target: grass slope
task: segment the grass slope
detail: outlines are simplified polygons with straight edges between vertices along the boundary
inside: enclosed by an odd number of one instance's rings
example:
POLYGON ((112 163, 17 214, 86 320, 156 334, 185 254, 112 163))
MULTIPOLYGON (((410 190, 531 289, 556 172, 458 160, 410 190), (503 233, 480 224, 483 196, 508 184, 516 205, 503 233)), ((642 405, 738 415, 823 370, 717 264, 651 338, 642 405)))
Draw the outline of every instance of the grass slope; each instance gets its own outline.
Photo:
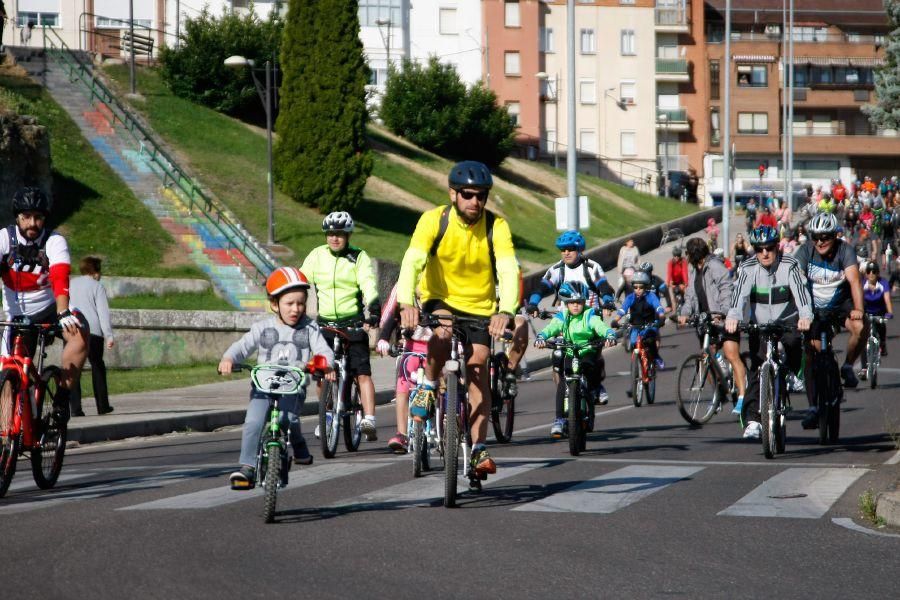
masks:
MULTIPOLYGON (((266 221, 266 141, 259 131, 228 117, 175 96, 166 88, 157 72, 150 68, 138 71, 138 89, 147 100, 134 104, 158 133, 207 187, 228 206, 253 234, 264 240, 266 221)), ((557 235, 554 226, 553 193, 545 187, 514 175, 514 169, 506 169, 513 181, 499 179, 491 200, 510 222, 519 257, 526 264, 544 264, 559 258, 553 243, 557 235)), ((443 182, 452 162, 415 147, 376 127, 371 127, 369 135, 375 149, 373 175, 436 206, 447 201, 447 193, 443 182)), ((420 212, 393 199, 382 197, 369 186, 363 204, 354 211, 354 219, 360 224, 353 242, 378 257, 398 261, 407 247, 409 238, 420 212)), ((638 209, 631 211, 621 210, 592 196, 590 228, 585 232, 592 244, 691 212, 695 207, 648 195, 620 186, 607 188, 638 209)), ((275 205, 276 239, 293 250, 297 263, 314 247, 322 243, 319 214, 278 192, 275 205)), ((126 67, 115 66, 104 69, 120 92, 128 81, 126 67)), ((593 178, 590 182, 606 187, 616 185, 593 178)), ((564 174, 557 171, 551 176, 564 181, 564 174)))
POLYGON ((64 110, 56 104, 44 89, 26 77, 5 70, 0 72, 0 106, 17 113, 33 116, 50 131, 54 200, 54 209, 50 224, 66 236, 74 264, 84 255, 95 255, 104 258, 104 271, 111 275, 157 277, 206 277, 199 269, 178 259, 180 252, 172 238, 164 231, 150 211, 141 203, 96 152, 64 110))

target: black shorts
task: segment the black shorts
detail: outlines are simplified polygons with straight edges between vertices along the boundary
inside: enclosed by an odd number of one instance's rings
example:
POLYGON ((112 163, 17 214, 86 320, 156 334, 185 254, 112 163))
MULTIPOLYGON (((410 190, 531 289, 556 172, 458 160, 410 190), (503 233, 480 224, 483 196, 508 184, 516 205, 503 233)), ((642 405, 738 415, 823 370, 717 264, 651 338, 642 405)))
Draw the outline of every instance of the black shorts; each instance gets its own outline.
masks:
MULTIPOLYGON (((739 344, 740 342, 740 331, 736 331, 733 333, 729 333, 722 327, 714 327, 712 330, 710 335, 711 343, 719 347, 726 341, 732 341, 739 344)), ((699 341, 702 345, 704 336, 698 328, 697 333, 699 341)))
MULTIPOLYGON (((347 364, 348 372, 353 375, 362 375, 371 376, 371 370, 369 344, 368 334, 364 332, 350 332, 347 356, 347 364)), ((336 334, 330 331, 322 329, 321 333, 330 347, 334 348, 334 339, 336 334)))
POLYGON ((838 331, 844 328, 844 324, 849 316, 852 309, 852 301, 848 300, 837 307, 828 310, 829 316, 826 320, 819 309, 814 309, 814 318, 807 339, 812 340, 819 340, 823 326, 833 323, 838 326, 838 331))
MULTIPOLYGON (((459 328, 462 332, 465 339, 469 344, 477 345, 481 345, 489 347, 491 342, 491 337, 486 328, 481 328, 468 323, 461 323, 459 328)), ((421 310, 426 313, 432 313, 437 310, 445 310, 450 313, 457 316, 484 319, 488 318, 481 315, 477 315, 458 310, 447 305, 443 300, 437 299, 433 299, 425 302, 421 310)), ((512 324, 513 319, 509 320, 512 324)))
MULTIPOLYGON (((27 317, 30 322, 34 324, 57 324, 59 319, 56 310, 56 305, 54 304, 43 311, 34 315, 28 315, 27 317)), ((30 356, 34 356, 37 346, 37 332, 32 330, 22 330, 23 340, 30 356)), ((3 333, 2 346, 8 354, 12 352, 12 344, 13 338, 10 329, 6 328, 3 333)), ((75 310, 71 313, 78 319, 82 329, 89 334, 89 326, 87 320, 81 312, 75 310)), ((52 344, 54 337, 48 337, 46 343, 48 346, 52 344)), ((55 337, 62 339, 62 333, 57 333, 55 337)))

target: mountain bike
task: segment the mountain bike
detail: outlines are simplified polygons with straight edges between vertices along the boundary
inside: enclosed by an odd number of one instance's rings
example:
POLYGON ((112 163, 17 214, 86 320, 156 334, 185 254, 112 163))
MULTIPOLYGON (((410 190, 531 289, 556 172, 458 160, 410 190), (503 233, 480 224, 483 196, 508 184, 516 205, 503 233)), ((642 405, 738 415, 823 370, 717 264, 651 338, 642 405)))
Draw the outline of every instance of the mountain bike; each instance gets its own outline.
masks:
POLYGON ((564 386, 564 409, 567 416, 569 451, 572 456, 577 456, 586 449, 587 433, 594 431, 595 419, 594 391, 581 368, 582 355, 594 350, 599 351, 606 344, 606 340, 599 340, 578 344, 565 341, 562 337, 546 340, 546 346, 553 350, 553 367, 560 377, 559 385, 564 386), (570 359, 565 356, 565 350, 570 350, 574 353, 570 359))
POLYGON ((682 417, 692 426, 702 426, 721 410, 721 406, 727 399, 736 404, 737 394, 731 364, 715 349, 720 346, 720 327, 714 324, 714 315, 704 313, 688 320, 688 324, 696 328, 702 334, 703 339, 700 352, 687 356, 679 367, 676 379, 676 404, 682 417))
POLYGON ((319 393, 318 428, 323 456, 330 459, 335 457, 339 437, 343 429, 345 447, 350 453, 358 450, 362 435, 360 427, 364 414, 360 398, 360 391, 354 373, 349 372, 349 344, 354 336, 367 335, 362 327, 363 323, 359 321, 350 324, 333 322, 322 323, 321 330, 334 334, 333 346, 336 376, 335 381, 323 381, 319 393))
MULTIPOLYGON (((750 324, 741 326, 741 330, 749 333, 757 332, 766 348, 766 359, 759 367, 759 408, 761 420, 761 440, 764 456, 770 460, 777 454, 784 453, 785 449, 787 416, 791 410, 791 404, 784 374, 788 372, 784 362, 784 355, 779 349, 779 341, 784 334, 796 328, 778 323, 750 324)), ((742 414, 742 422, 748 421, 742 414)))
POLYGON ((459 454, 462 450, 463 474, 469 481, 469 488, 474 491, 480 491, 482 487, 481 481, 486 480, 486 475, 477 475, 471 464, 472 442, 470 409, 466 374, 465 355, 462 342, 466 337, 460 326, 466 325, 487 329, 490 318, 465 317, 448 314, 433 314, 423 313, 421 323, 425 326, 436 328, 451 325, 452 329, 450 357, 444 365, 446 388, 446 395, 442 395, 437 409, 443 414, 441 426, 445 477, 443 505, 448 508, 456 506, 459 468, 459 454))
POLYGON ((509 369, 507 351, 512 338, 512 332, 507 332, 502 341, 503 349, 495 352, 495 341, 491 339, 491 349, 489 366, 491 397, 491 420, 494 433, 498 443, 508 443, 511 439, 513 431, 515 413, 515 402, 517 394, 516 386, 507 381, 508 374, 516 374, 509 369))
MULTIPOLYGON (((631 385, 628 393, 631 397, 635 407, 640 407, 646 397, 648 405, 653 404, 655 400, 656 382, 656 365, 654 360, 650 355, 649 347, 645 339, 653 327, 659 324, 654 322, 639 328, 637 336, 631 352, 631 385)), ((630 336, 630 331, 624 331, 623 336, 630 336)), ((658 336, 654 331, 653 335, 658 336)))
POLYGON ((840 405, 843 401, 843 386, 839 368, 832 344, 832 340, 840 329, 839 315, 833 311, 816 311, 816 317, 821 323, 819 339, 822 348, 818 351, 813 350, 813 381, 818 417, 819 443, 823 445, 837 442, 839 438, 840 420, 840 405))
POLYGON ((288 486, 288 474, 291 464, 289 425, 286 412, 279 407, 279 396, 297 394, 306 383, 308 373, 318 379, 323 376, 328 365, 325 358, 317 355, 304 368, 274 364, 260 364, 256 365, 240 364, 233 365, 232 372, 248 370, 255 389, 265 394, 269 402, 267 418, 259 440, 256 463, 256 481, 263 487, 264 495, 263 520, 267 523, 273 523, 277 504, 277 490, 288 486))
POLYGON ((876 389, 881 355, 881 339, 879 333, 879 328, 884 326, 887 320, 886 317, 873 314, 866 314, 869 332, 865 353, 866 364, 864 372, 869 383, 871 389, 876 389))
MULTIPOLYGON (((55 406, 61 380, 61 371, 57 366, 43 365, 47 355, 45 349, 62 330, 58 325, 33 324, 24 319, 0 322, 0 327, 9 327, 12 340, 12 352, 8 355, 0 357, 0 497, 6 494, 16 470, 18 457, 29 451, 34 481, 40 489, 51 489, 57 481, 62 468, 66 446, 67 424, 55 406), (26 347, 25 332, 35 332, 37 340, 36 365, 26 347)), ((62 412, 69 407, 61 407, 62 412)))

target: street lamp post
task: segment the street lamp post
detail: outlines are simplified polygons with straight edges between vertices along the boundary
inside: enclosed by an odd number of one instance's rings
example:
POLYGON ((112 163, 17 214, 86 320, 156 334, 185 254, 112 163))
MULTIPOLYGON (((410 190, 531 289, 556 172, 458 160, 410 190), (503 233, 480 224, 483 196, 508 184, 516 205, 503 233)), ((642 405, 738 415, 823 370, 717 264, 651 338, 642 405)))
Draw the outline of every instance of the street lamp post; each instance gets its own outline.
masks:
POLYGON ((267 134, 268 184, 267 229, 267 245, 271 246, 275 243, 274 222, 274 191, 273 168, 273 144, 272 121, 272 79, 273 65, 272 61, 267 60, 265 64, 265 89, 256 76, 254 68, 255 62, 242 56, 230 56, 224 62, 225 66, 235 69, 249 68, 258 93, 265 109, 267 134))
MULTIPOLYGON (((553 153, 554 155, 554 168, 559 169, 559 163, 558 142, 559 132, 558 128, 559 124, 559 73, 554 74, 553 94, 552 94, 555 106, 554 115, 555 121, 553 153)), ((536 78, 542 81, 549 81, 549 75, 545 72, 542 71, 535 74, 536 78)))
POLYGON ((392 21, 389 19, 377 19, 375 22, 379 29, 379 32, 385 45, 386 55, 386 68, 385 85, 389 76, 390 62, 391 37, 392 29, 392 21), (387 27, 387 33, 385 34, 381 27, 387 27))
POLYGON ((664 184, 664 197, 669 198, 670 184, 668 152, 668 139, 669 129, 668 114, 664 112, 658 114, 658 120, 663 123, 665 127, 664 130, 665 133, 663 138, 664 154, 663 170, 664 184))

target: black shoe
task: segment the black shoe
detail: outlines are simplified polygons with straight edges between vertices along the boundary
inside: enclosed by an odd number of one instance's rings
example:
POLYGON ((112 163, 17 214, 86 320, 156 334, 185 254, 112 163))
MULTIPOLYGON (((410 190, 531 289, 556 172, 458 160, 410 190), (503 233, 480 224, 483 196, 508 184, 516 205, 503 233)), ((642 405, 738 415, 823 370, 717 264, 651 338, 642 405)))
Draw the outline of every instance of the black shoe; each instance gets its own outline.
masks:
POLYGON ((248 490, 255 487, 255 469, 247 465, 242 465, 239 470, 231 474, 230 479, 231 490, 248 490))
POLYGON ((86 416, 84 412, 79 410, 72 413, 71 416, 76 417, 82 417, 86 416))
POLYGON ((310 453, 305 456, 294 456, 293 460, 294 464, 307 466, 313 464, 313 457, 310 453))
POLYGON ((817 409, 810 408, 807 413, 804 417, 801 423, 803 429, 807 430, 811 430, 818 429, 819 425, 819 419, 817 409))
POLYGON ((98 409, 98 413, 99 415, 103 415, 108 414, 114 411, 114 408, 110 406, 103 409, 98 409))

